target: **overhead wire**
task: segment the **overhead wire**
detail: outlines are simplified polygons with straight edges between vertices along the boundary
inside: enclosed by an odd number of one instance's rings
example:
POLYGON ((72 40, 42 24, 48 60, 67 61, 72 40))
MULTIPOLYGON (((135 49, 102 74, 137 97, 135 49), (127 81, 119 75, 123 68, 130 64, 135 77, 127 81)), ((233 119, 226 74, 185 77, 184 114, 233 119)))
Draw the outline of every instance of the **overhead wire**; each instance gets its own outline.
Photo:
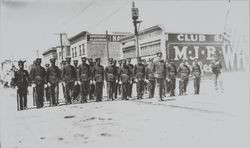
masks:
POLYGON ((76 14, 69 19, 65 22, 63 23, 64 25, 68 23, 77 17, 82 13, 88 9, 89 7, 95 3, 95 0, 90 3, 76 14))
POLYGON ((94 28, 98 26, 102 23, 104 22, 117 13, 125 6, 127 5, 130 0, 129 1, 125 1, 127 2, 122 5, 117 9, 110 14, 105 17, 99 21, 99 22, 92 26, 87 29, 88 30, 94 29, 94 28))

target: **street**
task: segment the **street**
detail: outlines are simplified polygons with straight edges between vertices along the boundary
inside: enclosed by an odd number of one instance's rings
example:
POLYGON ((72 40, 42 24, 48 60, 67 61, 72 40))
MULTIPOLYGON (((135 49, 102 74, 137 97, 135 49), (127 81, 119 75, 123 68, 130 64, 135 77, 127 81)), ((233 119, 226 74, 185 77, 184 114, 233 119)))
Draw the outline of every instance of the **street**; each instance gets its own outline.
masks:
MULTIPOLYGON (((45 107, 41 109, 32 108, 32 99, 30 94, 28 98, 28 106, 30 109, 18 112, 16 109, 16 90, 9 88, 5 89, 1 87, 1 143, 2 148, 20 147, 24 148, 28 147, 32 148, 77 147, 157 147, 181 148, 183 147, 192 148, 245 148, 249 147, 249 88, 249 78, 248 73, 224 73, 224 87, 225 91, 223 94, 215 93, 214 88, 213 81, 209 79, 203 80, 201 84, 201 91, 200 95, 193 95, 193 81, 190 81, 188 86, 189 90, 187 96, 166 97, 161 103, 157 98, 138 100, 132 99, 128 101, 121 100, 98 102, 92 102, 84 104, 62 105, 55 107, 45 107)), ((134 88, 133 92, 137 92, 134 88)))

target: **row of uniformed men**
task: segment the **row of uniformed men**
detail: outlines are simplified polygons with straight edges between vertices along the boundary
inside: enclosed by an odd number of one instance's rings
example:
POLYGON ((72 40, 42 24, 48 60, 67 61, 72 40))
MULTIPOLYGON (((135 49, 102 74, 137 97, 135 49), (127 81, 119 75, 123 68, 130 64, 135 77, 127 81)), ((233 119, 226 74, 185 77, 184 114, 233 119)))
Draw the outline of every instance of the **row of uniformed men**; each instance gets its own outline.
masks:
MULTIPOLYGON (((105 69, 100 63, 100 58, 96 58, 96 64, 94 64, 90 58, 87 65, 87 57, 82 57, 82 64, 78 65, 74 60, 74 66, 71 65, 71 59, 66 57, 66 62, 63 62, 63 68, 60 70, 55 64, 55 59, 51 59, 51 66, 45 69, 41 66, 41 59, 37 59, 35 66, 33 66, 30 72, 30 78, 28 72, 23 69, 23 61, 18 61, 20 69, 16 72, 14 81, 18 87, 19 109, 27 108, 27 89, 29 82, 31 82, 35 93, 33 102, 36 102, 37 107, 39 108, 43 107, 43 93, 44 87, 48 87, 50 94, 50 101, 51 105, 58 105, 58 84, 62 81, 64 90, 63 90, 66 102, 71 104, 73 99, 80 95, 82 103, 87 101, 87 96, 92 99, 94 93, 96 97, 96 101, 102 101, 102 93, 104 81, 105 79, 107 83, 107 90, 108 98, 112 100, 117 97, 117 93, 122 93, 122 99, 128 100, 132 93, 132 86, 134 82, 137 84, 137 98, 141 100, 145 90, 145 81, 146 83, 150 98, 154 97, 155 85, 159 88, 159 98, 162 100, 165 90, 164 83, 168 85, 168 89, 170 92, 170 96, 175 96, 176 79, 177 75, 180 79, 179 84, 179 94, 181 95, 186 94, 186 89, 191 71, 189 66, 183 60, 177 70, 176 66, 172 63, 166 64, 162 58, 162 54, 157 52, 157 57, 154 63, 152 58, 147 64, 143 64, 141 58, 138 58, 138 62, 135 66, 130 63, 131 59, 119 61, 119 66, 116 66, 116 60, 109 59, 109 65, 105 69), (79 85, 79 92, 75 93, 75 89, 79 85), (94 87, 94 89, 89 89, 94 87)), ((196 58, 191 68, 194 79, 194 86, 195 94, 199 94, 201 74, 201 70, 196 58)), ((222 66, 218 60, 212 63, 212 70, 215 75, 215 86, 217 90, 217 80, 220 75, 222 66)))
MULTIPOLYGON (((169 85, 170 97, 175 95, 176 80, 177 74, 180 78, 179 85, 180 95, 186 94, 186 89, 190 73, 190 68, 183 61, 178 68, 172 63, 166 64, 162 58, 162 53, 157 53, 157 56, 155 60, 149 58, 149 62, 145 65, 140 57, 136 60, 139 62, 135 65, 131 65, 131 59, 118 61, 119 66, 116 66, 116 60, 109 59, 109 64, 105 69, 100 63, 100 58, 96 58, 96 62, 95 66, 90 58, 87 65, 87 57, 82 57, 82 63, 78 67, 76 62, 73 62, 75 66, 71 65, 71 58, 66 58, 66 62, 63 62, 63 66, 61 70, 55 64, 55 59, 51 59, 51 65, 46 69, 41 66, 41 58, 36 59, 35 65, 31 68, 30 73, 23 69, 23 65, 24 61, 20 61, 18 62, 20 69, 15 74, 14 82, 18 87, 17 93, 18 103, 18 107, 20 110, 27 108, 27 88, 30 82, 34 90, 34 96, 37 108, 43 107, 44 88, 48 87, 49 89, 51 101, 51 105, 58 105, 58 86, 59 82, 62 82, 64 90, 64 94, 67 104, 71 104, 73 100, 78 94, 74 93, 76 85, 78 85, 80 89, 79 94, 81 99, 81 103, 86 102, 88 95, 91 100, 95 93, 96 101, 102 101, 104 79, 107 83, 107 89, 108 99, 112 100, 117 97, 118 90, 122 95, 122 99, 126 100, 132 96, 132 87, 133 83, 136 83, 137 93, 137 99, 142 99, 144 93, 145 83, 146 81, 150 99, 154 97, 155 87, 157 85, 160 100, 162 100, 164 93, 164 85, 165 81, 169 85), (91 90, 91 85, 95 85, 95 91, 91 90), (120 85, 123 91, 119 91, 119 87, 120 85)), ((201 71, 200 67, 196 59, 192 66, 192 71, 194 79, 195 94, 199 94, 201 71)))

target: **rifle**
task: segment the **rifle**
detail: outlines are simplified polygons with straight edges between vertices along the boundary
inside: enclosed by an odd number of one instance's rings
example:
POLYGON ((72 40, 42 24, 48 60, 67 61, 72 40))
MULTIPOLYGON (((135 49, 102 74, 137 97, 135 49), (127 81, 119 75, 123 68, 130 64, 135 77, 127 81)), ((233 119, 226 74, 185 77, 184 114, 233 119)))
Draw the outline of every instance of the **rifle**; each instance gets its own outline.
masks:
POLYGON ((33 106, 36 106, 36 100, 37 96, 36 89, 37 88, 33 87, 33 106))
MULTIPOLYGON (((52 95, 51 86, 52 85, 48 86, 49 91, 50 95, 49 98, 51 99, 49 101, 51 102, 49 103, 51 108, 52 104, 52 95)), ((54 89, 54 91, 55 91, 55 90, 54 89)))
POLYGON ((19 112, 20 108, 20 97, 17 89, 17 109, 19 112))

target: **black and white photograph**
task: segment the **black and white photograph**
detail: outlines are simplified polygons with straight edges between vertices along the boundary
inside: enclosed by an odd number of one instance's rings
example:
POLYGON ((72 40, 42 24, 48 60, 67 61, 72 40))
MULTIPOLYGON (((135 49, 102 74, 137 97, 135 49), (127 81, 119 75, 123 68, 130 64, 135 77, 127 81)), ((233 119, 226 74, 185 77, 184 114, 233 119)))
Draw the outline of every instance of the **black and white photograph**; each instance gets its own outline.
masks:
POLYGON ((0 148, 110 148, 250 148, 250 60, 249 31, 250 27, 249 18, 249 0, 244 0, 0 0, 0 134, 0 148))

